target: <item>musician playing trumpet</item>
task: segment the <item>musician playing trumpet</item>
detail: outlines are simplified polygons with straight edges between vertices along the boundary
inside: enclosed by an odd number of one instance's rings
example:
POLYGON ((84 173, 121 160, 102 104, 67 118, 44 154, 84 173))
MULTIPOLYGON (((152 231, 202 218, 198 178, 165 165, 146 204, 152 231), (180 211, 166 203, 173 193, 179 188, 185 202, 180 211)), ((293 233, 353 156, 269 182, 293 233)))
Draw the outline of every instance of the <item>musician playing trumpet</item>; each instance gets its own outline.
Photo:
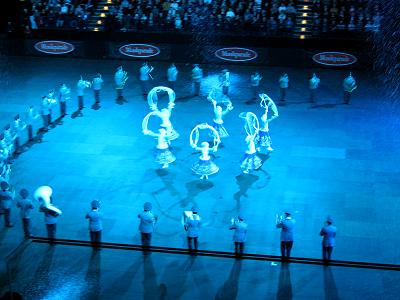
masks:
POLYGON ((77 84, 78 105, 78 110, 81 111, 84 107, 84 91, 85 89, 90 87, 91 85, 92 84, 88 81, 83 80, 82 75, 81 77, 77 84))
POLYGON ((100 106, 100 92, 102 88, 103 81, 102 76, 100 73, 97 73, 92 82, 92 89, 93 87, 95 101, 94 106, 100 106))
POLYGON ((123 90, 125 86, 127 79, 128 79, 127 72, 123 70, 122 66, 119 66, 114 76, 115 86, 116 86, 117 98, 117 102, 120 101, 122 102, 124 99, 123 94, 123 90))
POLYGON ((151 73, 154 69, 148 62, 144 62, 142 66, 139 71, 139 77, 141 84, 143 93, 146 97, 150 90, 150 79, 153 79, 151 73))
POLYGON ((51 116, 52 112, 52 108, 57 102, 55 98, 54 92, 52 89, 47 95, 42 97, 41 107, 41 111, 40 111, 43 121, 43 125, 42 130, 44 131, 48 131, 48 127, 52 124, 52 118, 51 116))

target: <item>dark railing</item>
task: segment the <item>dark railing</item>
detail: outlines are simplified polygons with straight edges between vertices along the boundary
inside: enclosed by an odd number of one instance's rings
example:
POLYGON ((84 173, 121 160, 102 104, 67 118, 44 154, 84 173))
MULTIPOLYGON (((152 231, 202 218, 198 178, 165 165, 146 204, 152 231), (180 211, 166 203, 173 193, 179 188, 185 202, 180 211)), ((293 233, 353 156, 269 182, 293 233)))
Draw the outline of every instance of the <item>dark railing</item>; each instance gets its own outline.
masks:
MULTIPOLYGON (((134 244, 125 244, 117 243, 103 242, 98 245, 99 248, 120 250, 137 251, 145 251, 170 254, 193 255, 193 252, 183 248, 162 247, 158 246, 151 246, 144 248, 140 245, 134 244)), ((328 262, 330 266, 340 267, 359 268, 382 270, 400 271, 400 264, 392 264, 369 262, 348 261, 342 260, 332 260, 328 262)), ((69 246, 92 247, 92 243, 88 241, 65 239, 56 239, 51 242, 48 238, 38 237, 32 237, 30 242, 34 243, 49 244, 49 243, 69 246)), ((209 250, 198 250, 194 253, 199 256, 205 256, 219 258, 237 259, 237 257, 234 252, 229 252, 209 250)), ((264 254, 259 254, 245 253, 240 256, 240 259, 277 262, 281 262, 282 260, 280 256, 264 254)), ((326 265, 327 263, 321 259, 298 257, 290 257, 286 262, 302 264, 317 265, 326 265)))

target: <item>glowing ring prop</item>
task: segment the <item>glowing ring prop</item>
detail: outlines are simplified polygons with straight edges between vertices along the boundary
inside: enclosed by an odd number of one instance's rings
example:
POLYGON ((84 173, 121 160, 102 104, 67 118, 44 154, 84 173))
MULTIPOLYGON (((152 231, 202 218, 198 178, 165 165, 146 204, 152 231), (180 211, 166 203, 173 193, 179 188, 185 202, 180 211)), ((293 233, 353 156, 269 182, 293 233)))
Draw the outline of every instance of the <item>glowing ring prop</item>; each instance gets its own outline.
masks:
POLYGON ((260 99, 261 97, 260 106, 263 108, 268 112, 270 106, 273 112, 275 117, 278 117, 279 113, 278 114, 278 109, 276 105, 272 99, 266 94, 259 94, 260 99))
POLYGON ((222 100, 221 101, 217 101, 216 97, 217 89, 215 88, 213 88, 208 95, 207 98, 208 101, 212 102, 212 100, 215 100, 217 102, 217 106, 219 104, 223 104, 228 108, 232 110, 233 109, 233 105, 230 99, 227 95, 224 95, 221 91, 221 96, 222 100))
POLYGON ((212 134, 213 138, 213 147, 211 148, 217 149, 220 142, 220 138, 218 132, 211 126, 206 123, 202 123, 197 125, 192 129, 192 130, 190 134, 190 145, 193 147, 198 144, 200 133, 199 135, 199 130, 210 130, 212 134))
POLYGON ((144 118, 142 122, 142 131, 145 135, 145 132, 148 132, 154 134, 158 134, 148 129, 148 123, 150 118, 154 116, 159 117, 161 119, 162 119, 159 111, 153 111, 149 113, 144 117, 144 118))
POLYGON ((245 124, 244 126, 245 130, 248 135, 256 135, 259 130, 259 121, 257 117, 254 113, 250 112, 243 112, 239 114, 239 117, 245 120, 245 124))
MULTIPOLYGON (((157 96, 157 93, 162 92, 162 91, 167 92, 169 100, 168 104, 168 108, 172 108, 174 107, 175 97, 175 92, 170 88, 162 86, 158 86, 153 88, 152 88, 148 94, 147 98, 148 104, 151 110, 156 111, 154 110, 158 110, 158 100, 155 103, 154 100, 154 96, 157 96)), ((158 97, 156 98, 157 100, 158 98, 158 97)))

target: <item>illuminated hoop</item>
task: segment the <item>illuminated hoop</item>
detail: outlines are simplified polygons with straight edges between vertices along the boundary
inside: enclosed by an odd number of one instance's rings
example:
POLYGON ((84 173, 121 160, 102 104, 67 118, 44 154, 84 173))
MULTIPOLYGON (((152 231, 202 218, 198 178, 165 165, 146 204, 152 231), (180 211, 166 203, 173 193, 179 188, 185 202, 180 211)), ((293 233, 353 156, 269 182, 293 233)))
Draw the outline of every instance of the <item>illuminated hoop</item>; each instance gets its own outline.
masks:
POLYGON ((218 132, 211 126, 206 123, 202 123, 197 125, 192 129, 192 130, 190 134, 190 144, 193 148, 194 147, 198 144, 200 135, 200 130, 209 130, 211 134, 207 136, 213 136, 213 147, 211 148, 217 149, 220 142, 220 138, 218 132))
POLYGON ((271 108, 273 112, 276 117, 280 114, 278 114, 278 109, 276 105, 272 99, 266 94, 259 94, 260 100, 261 98, 260 105, 261 107, 268 111, 269 107, 271 108))
POLYGON ((153 131, 148 129, 148 127, 149 119, 154 116, 160 118, 162 121, 162 118, 159 111, 153 111, 149 113, 144 117, 144 118, 142 122, 142 129, 143 133, 146 132, 152 133, 153 134, 157 134, 157 133, 153 131))
MULTIPOLYGON (((155 111, 158 110, 158 100, 154 101, 154 96, 157 96, 158 93, 163 91, 166 92, 167 92, 169 100, 168 104, 168 108, 172 108, 174 107, 175 97, 175 92, 170 88, 162 86, 158 86, 153 88, 152 88, 148 94, 147 98, 148 104, 151 110, 155 111)), ((158 99, 158 98, 159 97, 155 98, 158 99)))
POLYGON ((248 135, 254 135, 258 133, 259 129, 259 121, 257 117, 254 113, 250 112, 243 112, 239 114, 239 117, 245 120, 245 124, 244 126, 245 130, 248 135))
POLYGON ((212 100, 215 100, 217 102, 217 106, 218 104, 222 104, 226 106, 227 108, 232 109, 233 109, 233 105, 229 97, 221 92, 219 93, 222 95, 217 95, 218 92, 219 91, 215 88, 212 88, 212 89, 208 95, 207 98, 208 101, 212 102, 212 100), (221 98, 219 102, 217 99, 217 96, 218 96, 221 98))

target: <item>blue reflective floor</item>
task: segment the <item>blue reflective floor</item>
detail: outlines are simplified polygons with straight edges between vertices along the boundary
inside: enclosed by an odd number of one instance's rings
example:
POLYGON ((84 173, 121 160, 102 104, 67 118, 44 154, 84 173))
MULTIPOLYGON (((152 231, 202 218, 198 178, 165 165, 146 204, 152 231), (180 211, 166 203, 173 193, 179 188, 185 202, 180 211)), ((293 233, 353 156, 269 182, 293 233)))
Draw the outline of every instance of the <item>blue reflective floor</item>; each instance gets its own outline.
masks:
MULTIPOLYGON (((189 133, 197 123, 213 121, 212 105, 203 97, 191 97, 190 65, 178 65, 180 80, 176 88, 177 98, 171 121, 181 137, 171 144, 177 160, 166 170, 159 170, 153 159, 153 151, 156 141, 141 134, 141 120, 150 111, 141 93, 138 78, 138 62, 42 58, 4 58, 1 84, 0 117, 3 126, 17 113, 25 112, 28 105, 39 105, 41 97, 64 82, 72 88, 72 101, 68 108, 70 115, 43 136, 42 142, 33 144, 14 161, 11 182, 18 190, 24 186, 32 192, 40 185, 51 185, 54 190, 54 202, 64 211, 58 226, 58 237, 88 240, 87 224, 84 218, 92 198, 100 198, 105 216, 103 239, 110 242, 139 243, 137 214, 146 200, 151 202, 160 219, 153 238, 153 245, 186 247, 181 221, 182 212, 197 204, 204 222, 199 248, 232 251, 232 233, 228 229, 231 218, 241 211, 247 219, 249 230, 246 252, 279 255, 279 232, 275 227, 275 215, 291 209, 297 222, 293 256, 320 257, 320 238, 318 234, 327 214, 332 215, 338 228, 337 244, 333 254, 335 259, 395 263, 400 261, 398 228, 400 208, 398 201, 400 194, 399 109, 383 98, 373 76, 365 72, 354 72, 359 85, 349 106, 341 105, 341 83, 347 72, 336 70, 284 69, 272 68, 257 70, 263 74, 263 90, 276 100, 279 94, 277 80, 283 70, 292 78, 286 106, 280 108, 280 117, 271 123, 270 128, 275 151, 269 156, 261 155, 264 160, 263 169, 247 176, 241 173, 239 162, 246 148, 243 122, 238 116, 240 112, 251 111, 261 116, 262 110, 257 104, 247 104, 250 97, 249 80, 254 67, 231 66, 232 87, 230 92, 234 110, 225 117, 225 125, 230 135, 215 155, 215 161, 221 170, 205 184, 191 173, 190 166, 200 156, 189 147, 189 133), (77 106, 75 86, 81 74, 88 79, 99 71, 105 80, 102 96, 102 107, 98 110, 90 109, 94 97, 89 89, 85 96, 86 106, 81 117, 73 113, 77 106), (129 74, 125 95, 127 103, 116 104, 113 86, 113 73, 122 64, 129 74), (315 108, 308 104, 307 78, 314 70, 320 75, 321 84, 315 108)), ((193 290, 209 292, 203 299, 223 295, 223 285, 236 287, 239 267, 229 260, 221 273, 212 259, 199 258, 207 266, 206 271, 197 273, 202 288, 192 288, 186 293, 167 268, 155 278, 161 294, 165 288, 162 283, 168 280, 167 290, 178 284, 176 293, 186 299, 193 290), (213 272, 220 276, 214 285, 213 272)), ((340 277, 335 299, 354 299, 353 295, 362 295, 365 286, 380 293, 397 274, 383 272, 365 271, 371 275, 365 284, 360 278, 364 271, 332 268, 335 280, 340 277)), ((324 278, 331 276, 325 268, 290 265, 293 299, 322 299, 324 278)), ((260 298, 276 298, 279 275, 281 267, 264 265, 274 271, 274 279, 264 281, 266 269, 255 262, 243 262, 240 277, 239 297, 249 288, 260 292, 260 298), (255 276, 252 269, 259 269, 265 273, 255 276)), ((21 226, 16 209, 12 212, 15 228, 0 230, 1 253, 6 254, 22 240, 21 226)), ((217 81, 217 73, 223 66, 204 66, 206 76, 201 91, 204 97, 217 81)), ((164 85, 167 64, 154 62, 154 85, 164 85)), ((36 211, 33 220, 35 235, 45 236, 43 216, 36 211)), ((117 260, 119 255, 113 255, 108 268, 115 272, 115 265, 130 266, 117 260)), ((71 264, 82 272, 87 270, 73 260, 71 264)), ((101 296, 106 295, 106 281, 102 285, 101 296)), ((138 256, 136 263, 143 267, 142 258, 138 256)), ((186 257, 179 257, 179 264, 185 264, 186 257)), ((132 288, 143 283, 132 281, 132 288)), ((386 298, 386 293, 371 299, 386 298)), ((166 263, 170 258, 163 258, 158 261, 166 263)), ((90 263, 88 252, 85 264, 90 263)), ((107 273, 101 266, 101 273, 107 273)))
POLYGON ((179 299, 246 299, 250 297, 256 299, 396 299, 400 289, 397 283, 400 278, 400 272, 355 269, 291 264, 272 264, 268 262, 240 260, 153 253, 145 256, 135 251, 123 251, 103 249, 102 251, 94 252, 87 248, 60 246, 50 247, 46 245, 33 244, 26 247, 22 253, 9 263, 12 275, 13 288, 21 292, 26 299, 179 299))

